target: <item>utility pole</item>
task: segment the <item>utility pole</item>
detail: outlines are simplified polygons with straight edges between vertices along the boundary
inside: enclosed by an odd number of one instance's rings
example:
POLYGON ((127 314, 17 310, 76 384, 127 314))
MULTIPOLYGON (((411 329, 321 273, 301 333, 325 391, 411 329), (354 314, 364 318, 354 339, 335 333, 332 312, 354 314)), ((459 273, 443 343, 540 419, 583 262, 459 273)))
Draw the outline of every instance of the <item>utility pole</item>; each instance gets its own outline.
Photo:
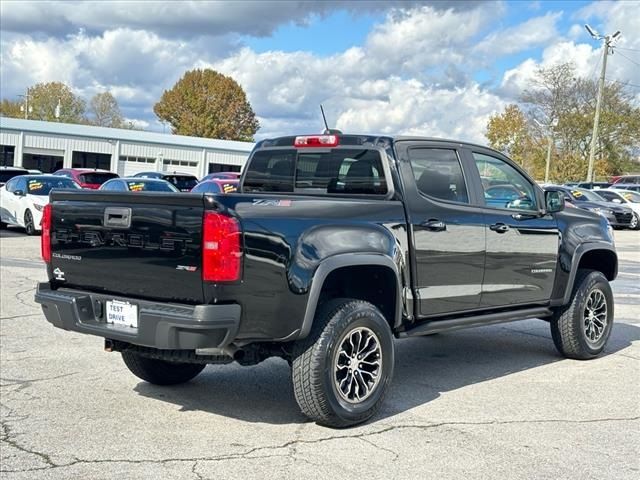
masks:
POLYGON ((558 124, 558 118, 553 118, 548 124, 544 124, 535 119, 534 120, 539 126, 543 128, 547 131, 548 141, 546 160, 545 169, 545 174, 544 183, 547 184, 549 183, 550 169, 551 158, 553 142, 553 130, 558 124))
POLYGON ((598 133, 600 113, 604 87, 607 59, 609 52, 613 53, 613 44, 622 33, 618 30, 612 35, 601 36, 600 34, 588 25, 584 25, 586 29, 593 38, 597 40, 604 40, 603 45, 603 53, 601 73, 599 78, 597 99, 592 136, 591 140, 589 161, 588 165, 587 182, 593 182, 593 172, 598 133))
POLYGON ((20 110, 25 113, 24 114, 24 118, 28 120, 28 114, 32 112, 33 111, 33 107, 29 105, 29 100, 31 97, 29 93, 29 89, 27 87, 26 93, 23 95, 17 95, 20 97, 24 98, 24 104, 20 106, 20 110))

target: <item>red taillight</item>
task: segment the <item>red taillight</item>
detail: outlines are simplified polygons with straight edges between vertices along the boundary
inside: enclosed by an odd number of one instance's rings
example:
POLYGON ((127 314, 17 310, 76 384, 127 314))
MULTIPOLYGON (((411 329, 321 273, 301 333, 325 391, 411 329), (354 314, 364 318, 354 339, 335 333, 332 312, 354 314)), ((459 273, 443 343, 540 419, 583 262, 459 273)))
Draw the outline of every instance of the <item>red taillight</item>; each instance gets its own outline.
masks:
POLYGON ((206 210, 203 221, 203 262, 202 277, 203 281, 222 282, 237 281, 240 277, 241 256, 240 245, 240 230, 238 221, 231 217, 206 210))
POLYGON ((296 137, 294 143, 294 147, 302 148, 307 147, 333 147, 338 146, 339 140, 337 135, 316 135, 314 136, 300 136, 296 137))
POLYGON ((42 218, 41 223, 41 255, 44 262, 49 263, 51 262, 51 225, 52 221, 51 214, 51 203, 44 206, 42 218))

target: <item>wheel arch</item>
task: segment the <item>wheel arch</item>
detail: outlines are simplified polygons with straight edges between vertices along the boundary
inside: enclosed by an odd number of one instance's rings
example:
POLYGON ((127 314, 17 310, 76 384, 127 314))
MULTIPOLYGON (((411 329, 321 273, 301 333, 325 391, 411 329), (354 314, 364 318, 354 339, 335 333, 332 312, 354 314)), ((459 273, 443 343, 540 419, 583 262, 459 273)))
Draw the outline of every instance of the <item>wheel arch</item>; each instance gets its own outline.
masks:
POLYGON ((392 330, 399 326, 402 320, 402 304, 401 297, 402 289, 398 267, 391 258, 385 255, 364 253, 365 254, 348 254, 332 256, 322 262, 318 267, 313 277, 299 338, 305 338, 310 332, 316 312, 324 299, 322 295, 334 288, 342 289, 345 285, 344 279, 348 278, 353 281, 351 292, 358 292, 358 281, 369 281, 377 275, 383 276, 383 291, 369 291, 365 294, 351 294, 351 298, 369 301, 380 308, 388 322, 392 330))
POLYGON ((589 243, 581 245, 575 250, 568 282, 564 293, 563 304, 566 304, 570 301, 578 269, 588 269, 601 271, 610 282, 616 278, 618 270, 618 261, 617 254, 613 246, 607 243, 597 243, 589 243))

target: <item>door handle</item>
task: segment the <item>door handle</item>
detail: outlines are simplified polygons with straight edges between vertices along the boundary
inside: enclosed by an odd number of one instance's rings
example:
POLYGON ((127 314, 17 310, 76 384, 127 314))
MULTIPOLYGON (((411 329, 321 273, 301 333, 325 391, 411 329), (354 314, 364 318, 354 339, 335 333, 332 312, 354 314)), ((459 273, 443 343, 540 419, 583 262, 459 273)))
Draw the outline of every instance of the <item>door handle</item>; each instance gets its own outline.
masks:
POLYGON ((504 233, 508 231, 509 230, 509 226, 503 223, 497 223, 490 226, 489 229, 498 233, 504 233))
POLYGON ((440 220, 434 219, 430 219, 421 223, 421 226, 426 228, 428 230, 436 232, 441 231, 445 231, 446 229, 446 223, 440 220))

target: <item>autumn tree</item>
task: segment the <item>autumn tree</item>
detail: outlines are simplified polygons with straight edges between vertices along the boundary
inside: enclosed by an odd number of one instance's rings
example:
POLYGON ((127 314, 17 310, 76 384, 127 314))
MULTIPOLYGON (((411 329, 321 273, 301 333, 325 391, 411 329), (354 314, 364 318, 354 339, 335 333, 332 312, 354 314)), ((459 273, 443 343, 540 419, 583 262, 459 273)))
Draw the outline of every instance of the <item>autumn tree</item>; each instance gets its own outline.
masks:
MULTIPOLYGON (((593 79, 577 78, 574 65, 567 63, 540 69, 521 96, 520 106, 508 106, 504 112, 491 118, 487 127, 487 136, 492 146, 509 154, 524 165, 536 178, 542 178, 548 139, 552 135, 551 178, 555 181, 578 180, 586 178, 587 168, 597 93, 597 84, 593 79), (509 138, 517 138, 518 142, 506 149, 505 145, 509 138)), ((604 91, 596 153, 595 176, 603 178, 632 169, 630 161, 640 153, 640 109, 622 84, 615 82, 606 82, 604 91)))
POLYGON ((491 116, 488 122, 486 136, 491 147, 504 153, 518 163, 536 178, 542 178, 544 174, 544 161, 539 139, 533 137, 527 118, 520 108, 514 104, 509 104, 502 113, 491 116))
POLYGON ((116 128, 122 128, 124 125, 124 119, 116 99, 110 92, 103 92, 93 96, 89 104, 90 121, 93 125, 116 128))
POLYGON ((260 126, 241 86, 233 79, 210 69, 188 71, 170 90, 165 90, 159 102, 154 105, 154 112, 159 118, 172 126, 172 133, 177 134, 230 140, 251 141, 260 126))
POLYGON ((48 121, 57 121, 69 123, 86 123, 85 114, 86 105, 84 100, 73 93, 71 89, 63 83, 59 82, 50 82, 46 83, 39 83, 28 89, 29 101, 29 106, 33 108, 33 112, 29 111, 28 119, 48 121), (56 110, 59 104, 59 118, 56 117, 56 110))
POLYGON ((18 101, 14 101, 6 99, 3 99, 0 103, 0 116, 15 118, 23 118, 24 114, 21 110, 22 102, 18 101))

